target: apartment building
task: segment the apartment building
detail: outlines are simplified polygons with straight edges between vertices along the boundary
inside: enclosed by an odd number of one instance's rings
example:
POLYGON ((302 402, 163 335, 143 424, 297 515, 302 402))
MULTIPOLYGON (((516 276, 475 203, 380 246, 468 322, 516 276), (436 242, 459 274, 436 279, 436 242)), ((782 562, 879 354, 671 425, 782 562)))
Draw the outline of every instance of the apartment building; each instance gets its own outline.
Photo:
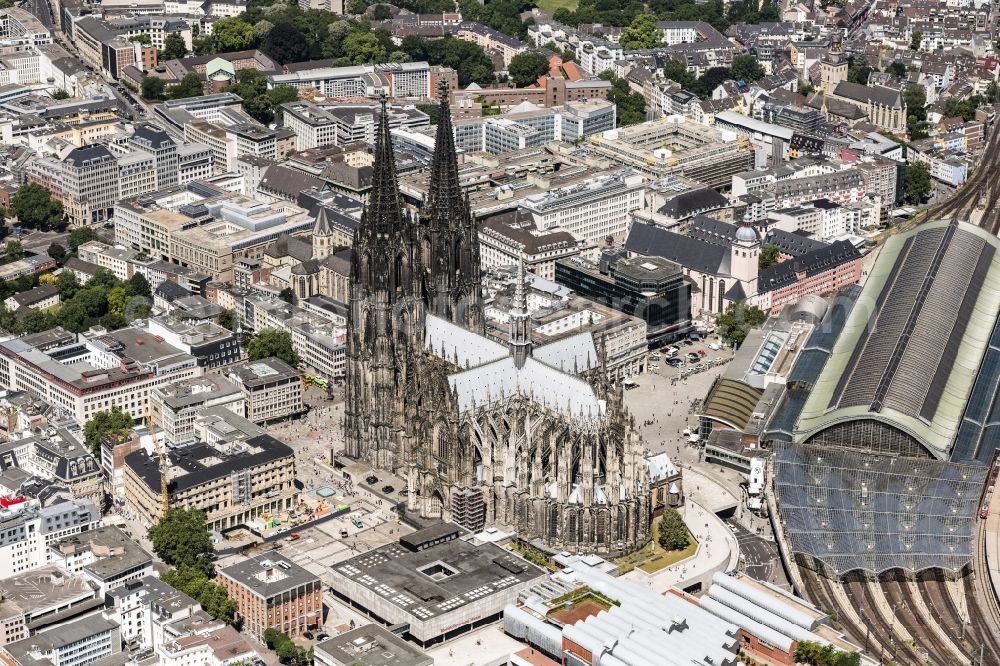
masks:
POLYGON ((114 526, 106 526, 61 539, 50 547, 54 564, 69 574, 81 574, 103 597, 110 591, 124 587, 154 573, 152 556, 119 528, 114 526))
POLYGON ((260 662, 264 660, 254 647, 233 627, 217 621, 213 621, 201 612, 196 617, 186 621, 182 620, 164 627, 165 641, 156 648, 156 656, 160 666, 235 666, 260 662))
POLYGON ((512 211, 487 219, 479 229, 481 267, 485 270, 524 263, 528 271, 546 280, 555 280, 555 262, 560 259, 578 256, 588 248, 588 244, 577 240, 573 234, 563 230, 540 231, 529 214, 512 211))
POLYGON ((70 412, 79 423, 85 423, 97 412, 117 407, 137 419, 142 419, 149 409, 149 393, 153 388, 203 374, 194 357, 158 340, 152 335, 140 329, 122 329, 113 332, 81 338, 76 342, 43 351, 30 342, 30 338, 12 339, 0 343, 0 385, 26 392, 70 412))
POLYGON ((48 547, 59 540, 99 526, 102 514, 90 499, 74 499, 43 508, 36 499, 0 511, 0 579, 5 579, 20 573, 42 567, 52 562, 52 556, 48 547))
POLYGON ((219 581, 238 605, 238 618, 243 621, 243 629, 259 640, 263 640, 264 631, 269 628, 275 629, 295 639, 308 629, 321 625, 323 620, 323 585, 319 578, 278 553, 269 553, 255 556, 219 571, 219 581))
MULTIPOLYGON (((205 511, 209 530, 224 530, 246 523, 265 514, 274 514, 291 509, 297 501, 294 452, 289 446, 266 434, 242 435, 238 429, 226 428, 227 436, 211 443, 201 442, 166 452, 169 501, 170 507, 193 508, 205 511)), ((162 515, 160 463, 157 456, 140 449, 125 458, 125 504, 146 526, 155 523, 162 515)))
POLYGON ((324 97, 374 97, 381 93, 395 99, 430 99, 434 97, 433 78, 428 62, 370 64, 345 67, 326 67, 298 70, 287 73, 268 76, 268 87, 290 86, 299 89, 314 88, 324 97))
POLYGON ((285 201, 263 202, 198 181, 184 186, 120 201, 116 207, 114 219, 116 241, 128 248, 143 252, 157 259, 212 276, 215 280, 232 281, 234 265, 244 258, 261 258, 266 247, 282 236, 304 234, 313 229, 313 219, 305 209, 285 201))
POLYGON ((54 197, 63 203, 66 216, 72 226, 85 226, 105 223, 113 218, 114 205, 119 196, 119 167, 116 158, 108 148, 98 143, 70 150, 62 159, 54 156, 42 158, 32 163, 27 171, 29 180, 49 187, 54 197))
POLYGON ((121 639, 118 625, 100 615, 92 615, 69 623, 43 630, 32 636, 4 646, 3 651, 13 666, 86 666, 92 663, 112 658, 121 652, 121 639))
POLYGON ((248 361, 231 368, 228 374, 229 379, 239 387, 244 396, 246 407, 245 417, 255 423, 263 423, 295 415, 303 411, 302 393, 303 389, 301 373, 280 359, 272 357, 255 361, 248 361))
POLYGON ((90 241, 79 246, 77 252, 79 259, 109 270, 120 280, 128 280, 134 273, 132 261, 139 254, 137 251, 124 248, 113 247, 98 241, 90 241))
POLYGON ((456 147, 468 151, 484 151, 493 154, 500 154, 535 146, 541 146, 552 140, 574 141, 589 136, 614 129, 616 125, 616 105, 601 99, 583 102, 568 102, 561 106, 542 108, 529 103, 518 105, 502 116, 486 116, 456 120, 454 126, 456 147))
POLYGON ((155 576, 146 576, 128 585, 109 590, 106 596, 107 605, 106 616, 119 624, 122 640, 136 645, 141 649, 155 649, 164 642, 164 625, 188 619, 202 611, 199 603, 188 595, 168 585, 155 576))
POLYGON ((179 162, 177 145, 164 130, 145 124, 136 124, 132 135, 128 139, 127 144, 133 149, 153 155, 156 167, 156 177, 154 189, 144 191, 155 191, 178 185, 179 162))
POLYGON ((521 204, 520 208, 532 217, 537 228, 542 231, 559 228, 589 243, 603 243, 607 237, 623 238, 628 231, 632 212, 644 206, 645 189, 643 176, 629 168, 607 174, 603 174, 576 184, 527 197, 521 204))
POLYGON ((184 445, 196 441, 194 424, 202 409, 218 406, 226 408, 241 416, 245 414, 245 399, 241 389, 221 375, 214 373, 210 373, 199 377, 190 379, 167 386, 159 387, 151 394, 151 417, 154 425, 163 429, 165 441, 170 446, 184 445))

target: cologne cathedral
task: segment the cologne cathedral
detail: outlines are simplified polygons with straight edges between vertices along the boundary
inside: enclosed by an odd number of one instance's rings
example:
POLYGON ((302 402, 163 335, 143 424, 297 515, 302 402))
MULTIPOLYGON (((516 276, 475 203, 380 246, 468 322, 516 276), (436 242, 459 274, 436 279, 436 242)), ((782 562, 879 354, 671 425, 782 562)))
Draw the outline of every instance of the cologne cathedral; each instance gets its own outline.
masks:
POLYGON ((649 479, 640 438, 624 406, 621 386, 608 381, 601 351, 587 332, 541 346, 532 345, 523 266, 519 272, 506 345, 485 336, 479 258, 478 224, 460 187, 447 92, 443 88, 430 186, 419 214, 402 207, 384 101, 378 128, 372 191, 356 234, 352 261, 348 331, 345 436, 347 454, 407 480, 407 509, 425 518, 447 518, 473 530, 491 524, 558 550, 616 555, 641 548, 650 538, 649 479))

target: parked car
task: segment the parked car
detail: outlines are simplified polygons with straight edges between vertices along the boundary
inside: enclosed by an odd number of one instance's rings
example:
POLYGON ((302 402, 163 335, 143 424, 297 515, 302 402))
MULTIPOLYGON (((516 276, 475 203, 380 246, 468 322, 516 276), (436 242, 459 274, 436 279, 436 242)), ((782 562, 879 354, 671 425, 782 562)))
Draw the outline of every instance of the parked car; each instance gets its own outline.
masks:
POLYGON ((705 357, 706 355, 706 351, 704 350, 697 350, 696 354, 697 353, 700 357, 705 357))
POLYGON ((368 475, 370 476, 366 477, 366 481, 369 485, 374 484, 378 482, 378 477, 374 475, 368 475))
POLYGON ((651 363, 648 368, 652 370, 656 370, 660 369, 660 365, 655 363, 651 363))
POLYGON ((701 358, 698 354, 694 352, 689 352, 691 353, 686 354, 686 358, 691 362, 696 362, 701 358))
POLYGON ((717 343, 713 343, 709 345, 709 349, 715 351, 717 351, 721 349, 720 345, 717 343))
POLYGON ((683 362, 679 359, 675 358, 669 358, 671 359, 667 359, 666 363, 672 367, 676 367, 683 366, 683 362))
POLYGON ((308 631, 303 632, 303 637, 309 640, 315 639, 314 638, 314 634, 310 631, 306 630, 308 631))
POLYGON ((388 494, 390 494, 394 492, 394 487, 390 485, 386 485, 382 487, 382 492, 388 494))
POLYGON ((316 635, 316 640, 321 641, 328 640, 330 636, 326 633, 320 633, 316 635))

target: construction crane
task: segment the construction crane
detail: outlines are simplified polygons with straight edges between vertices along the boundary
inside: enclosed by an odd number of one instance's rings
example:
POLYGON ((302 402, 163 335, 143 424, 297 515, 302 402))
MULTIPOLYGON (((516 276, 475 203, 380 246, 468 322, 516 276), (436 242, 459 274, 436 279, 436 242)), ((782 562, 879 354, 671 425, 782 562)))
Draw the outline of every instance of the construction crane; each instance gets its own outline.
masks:
POLYGON ((160 489, 161 497, 161 505, 162 513, 161 517, 165 515, 169 508, 168 476, 167 475, 167 462, 166 457, 152 427, 152 422, 151 415, 147 413, 145 417, 145 424, 155 447, 159 460, 160 489))

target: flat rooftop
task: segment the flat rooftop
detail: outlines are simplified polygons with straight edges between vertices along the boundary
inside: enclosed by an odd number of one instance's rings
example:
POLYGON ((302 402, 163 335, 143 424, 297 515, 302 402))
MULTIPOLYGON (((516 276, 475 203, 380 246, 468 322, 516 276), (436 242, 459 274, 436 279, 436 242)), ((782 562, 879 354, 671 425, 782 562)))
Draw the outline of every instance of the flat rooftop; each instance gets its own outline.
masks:
POLYGON ((258 555, 223 569, 221 573, 265 599, 271 598, 282 593, 310 583, 319 583, 318 577, 280 554, 272 552, 266 554, 258 555))
POLYGON ((433 666, 434 660, 420 649, 378 625, 370 624, 354 629, 316 645, 315 650, 325 653, 330 661, 348 666, 433 666))
POLYGON ((334 567, 335 572, 378 593, 385 602, 392 604, 420 620, 426 620, 452 611, 509 587, 534 580, 546 575, 542 569, 493 544, 474 545, 461 539, 455 539, 414 552, 395 542, 347 560, 334 567))

